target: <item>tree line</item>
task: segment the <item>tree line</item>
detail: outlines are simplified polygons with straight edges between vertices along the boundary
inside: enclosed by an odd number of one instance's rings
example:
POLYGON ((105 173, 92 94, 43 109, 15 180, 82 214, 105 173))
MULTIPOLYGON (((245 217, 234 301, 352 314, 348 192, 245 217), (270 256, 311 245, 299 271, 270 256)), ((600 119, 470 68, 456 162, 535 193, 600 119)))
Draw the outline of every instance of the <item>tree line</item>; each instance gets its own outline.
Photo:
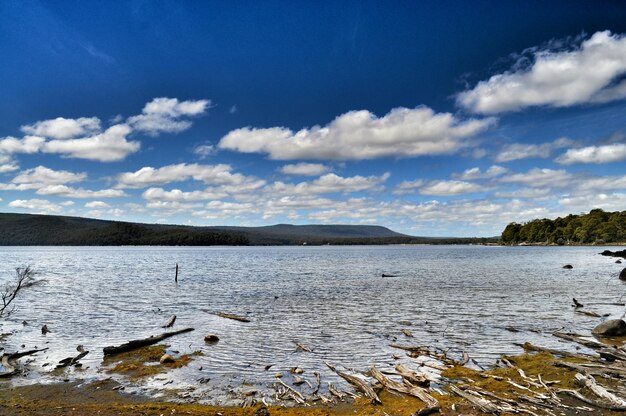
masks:
POLYGON ((606 212, 601 209, 593 209, 588 214, 575 215, 571 214, 565 217, 560 217, 556 219, 537 219, 521 224, 514 222, 507 225, 501 236, 501 242, 507 244, 532 243, 540 243, 564 245, 569 244, 598 244, 626 242, 626 211, 606 212))

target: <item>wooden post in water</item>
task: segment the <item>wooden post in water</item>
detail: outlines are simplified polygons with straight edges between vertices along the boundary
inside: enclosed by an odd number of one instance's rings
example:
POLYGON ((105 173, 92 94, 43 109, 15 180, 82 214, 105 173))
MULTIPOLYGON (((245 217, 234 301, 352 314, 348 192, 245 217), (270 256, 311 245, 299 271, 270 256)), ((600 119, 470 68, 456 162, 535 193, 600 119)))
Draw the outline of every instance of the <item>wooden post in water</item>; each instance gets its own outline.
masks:
POLYGON ((178 280, 178 274, 179 268, 178 263, 176 263, 175 274, 175 281, 177 284, 178 280))

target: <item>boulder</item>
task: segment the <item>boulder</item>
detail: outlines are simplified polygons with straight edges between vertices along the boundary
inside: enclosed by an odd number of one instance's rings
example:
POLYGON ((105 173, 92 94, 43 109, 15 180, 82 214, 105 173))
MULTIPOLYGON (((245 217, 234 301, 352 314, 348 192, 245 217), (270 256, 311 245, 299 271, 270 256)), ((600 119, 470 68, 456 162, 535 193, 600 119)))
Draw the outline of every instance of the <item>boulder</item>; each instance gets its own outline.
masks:
POLYGON ((563 266, 563 269, 573 269, 573 266, 569 264, 567 264, 563 266))
POLYGON ((160 364, 174 363, 175 361, 175 360, 172 356, 168 354, 164 354, 160 359, 160 364))
POLYGON ((217 335, 213 334, 209 334, 204 337, 204 341, 208 343, 215 343, 219 341, 219 337, 217 335))
POLYGON ((613 320, 608 320, 597 326, 592 330, 592 334, 599 336, 611 337, 612 336, 622 336, 626 335, 626 323, 621 319, 611 319, 613 320))
POLYGON ((621 264, 622 262, 622 261, 618 259, 618 261, 617 259, 615 263, 617 264, 621 264))
POLYGON ((622 280, 626 280, 626 268, 624 269, 620 272, 619 279, 622 280))

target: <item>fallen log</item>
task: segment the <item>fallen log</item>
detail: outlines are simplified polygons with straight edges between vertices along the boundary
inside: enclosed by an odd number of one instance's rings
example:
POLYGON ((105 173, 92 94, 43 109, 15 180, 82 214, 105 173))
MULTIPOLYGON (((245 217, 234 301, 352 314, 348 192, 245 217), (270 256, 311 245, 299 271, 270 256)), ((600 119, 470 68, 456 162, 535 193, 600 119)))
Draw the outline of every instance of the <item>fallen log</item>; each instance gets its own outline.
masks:
POLYGON ((601 315, 595 312, 578 309, 575 312, 579 314, 585 315, 590 317, 594 317, 598 318, 602 316, 601 315))
POLYGON ((76 356, 72 357, 68 357, 60 361, 56 368, 61 368, 69 366, 76 365, 80 359, 81 359, 86 356, 89 352, 90 351, 82 351, 76 356))
POLYGON ((223 318, 229 319, 241 322, 247 323, 251 322, 249 321, 251 320, 245 317, 229 313, 221 312, 213 312, 205 311, 207 312, 223 318))
POLYGON ((164 328, 169 328, 173 326, 176 320, 176 315, 172 315, 169 320, 167 324, 162 327, 164 328))
POLYGON ((572 353, 566 351, 555 349, 536 346, 531 343, 527 342, 522 344, 514 343, 516 345, 522 348, 527 351, 543 352, 547 352, 554 355, 559 355, 565 357, 576 358, 586 360, 594 361, 598 359, 598 357, 593 355, 586 354, 572 353))
POLYGON ((581 335, 573 333, 568 333, 556 331, 552 335, 558 338, 577 343, 589 348, 594 349, 601 349, 606 347, 606 345, 594 340, 586 339, 581 335))
POLYGON ((438 381, 433 377, 423 373, 417 373, 402 365, 403 364, 398 364, 395 369, 403 378, 414 384, 427 387, 431 381, 438 381))
POLYGON ((485 398, 476 396, 463 391, 453 384, 452 383, 449 387, 452 392, 458 396, 466 400, 472 404, 477 407, 483 412, 496 414, 500 413, 500 407, 485 398))
POLYGON ((403 384, 386 377, 372 364, 371 373, 374 378, 382 384, 385 388, 415 397, 422 401, 426 406, 426 408, 420 410, 414 415, 427 415, 438 411, 441 407, 439 401, 429 394, 427 390, 421 387, 410 384, 403 384))
POLYGON ((338 369, 330 363, 325 362, 326 366, 345 380, 358 390, 364 393, 370 400, 372 404, 382 404, 381 400, 371 386, 363 380, 360 376, 338 369))
POLYGON ((10 354, 8 353, 3 354, 1 360, 3 368, 4 366, 5 371, 0 374, 0 378, 5 378, 13 376, 19 372, 16 361, 17 360, 22 357, 35 354, 35 353, 47 350, 49 348, 44 348, 42 349, 35 349, 22 352, 18 352, 10 354))
POLYGON ((610 405, 611 410, 622 411, 626 411, 626 400, 610 392, 606 389, 597 383, 594 378, 588 375, 584 375, 578 372, 574 377, 579 384, 583 385, 593 392, 596 395, 605 401, 610 405))
POLYGON ((183 333, 189 332, 194 330, 194 328, 186 328, 177 331, 167 332, 156 336, 152 336, 144 339, 134 340, 129 341, 119 346, 108 346, 103 348, 104 356, 117 354, 130 351, 157 343, 167 338, 183 333))

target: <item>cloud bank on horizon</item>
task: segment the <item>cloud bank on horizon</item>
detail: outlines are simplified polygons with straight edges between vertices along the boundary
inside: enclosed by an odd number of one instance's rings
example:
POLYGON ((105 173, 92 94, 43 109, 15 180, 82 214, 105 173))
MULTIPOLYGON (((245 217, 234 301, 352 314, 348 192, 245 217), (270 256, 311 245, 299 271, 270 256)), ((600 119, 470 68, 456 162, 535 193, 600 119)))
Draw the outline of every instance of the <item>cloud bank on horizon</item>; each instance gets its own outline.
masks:
MULTIPOLYGON (((458 90, 458 79, 471 70, 459 67, 454 79, 437 85, 447 96, 442 103, 422 101, 417 95, 408 106, 406 97, 382 110, 376 104, 345 108, 329 117, 312 116, 303 123, 296 117, 205 94, 211 88, 198 88, 199 94, 182 93, 174 98, 175 87, 168 85, 165 93, 117 105, 107 102, 97 114, 78 105, 65 112, 15 123, 5 120, 0 129, 0 205, 2 211, 59 214, 167 223, 257 225, 282 222, 380 224, 411 235, 496 236, 508 222, 576 213, 594 208, 626 210, 626 171, 622 163, 626 158, 626 101, 626 35, 601 29, 589 35, 547 40, 538 46, 528 45, 521 55, 510 49, 499 63, 500 68, 458 90)), ((100 65, 124 65, 104 52, 88 58, 104 60, 100 65)), ((492 60, 476 64, 485 68, 493 64, 492 60)), ((99 105, 85 105, 92 110, 99 105)))

